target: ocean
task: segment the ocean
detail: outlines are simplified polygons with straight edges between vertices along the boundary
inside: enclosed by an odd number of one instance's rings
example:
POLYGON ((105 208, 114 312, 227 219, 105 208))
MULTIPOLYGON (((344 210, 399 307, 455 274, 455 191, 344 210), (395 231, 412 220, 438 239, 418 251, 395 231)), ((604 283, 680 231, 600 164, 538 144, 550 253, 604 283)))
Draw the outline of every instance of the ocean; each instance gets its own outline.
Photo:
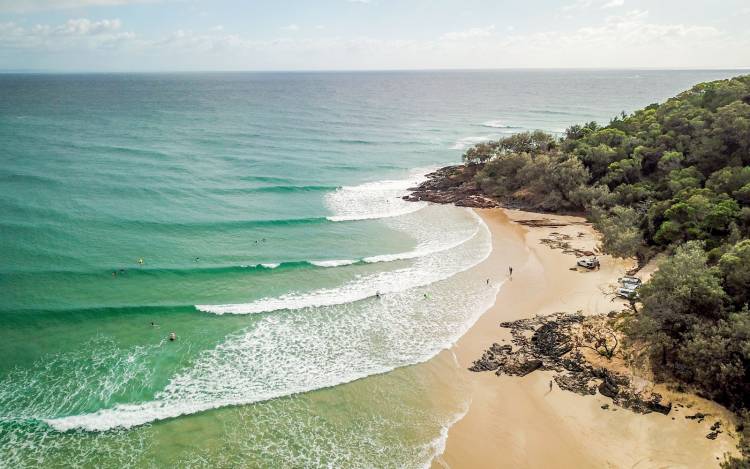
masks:
POLYGON ((451 346, 492 303, 497 290, 471 276, 471 270, 494 250, 483 221, 469 209, 407 202, 400 198, 432 169, 459 162, 463 151, 475 143, 530 129, 560 133, 571 124, 594 121, 606 124, 611 117, 667 98, 699 82, 740 75, 740 71, 509 70, 505 71, 119 74, 0 74, 0 467, 423 467, 442 451, 448 428, 466 408, 459 382, 449 370, 436 377, 420 366, 451 346), (444 387, 439 400, 428 390, 444 387))

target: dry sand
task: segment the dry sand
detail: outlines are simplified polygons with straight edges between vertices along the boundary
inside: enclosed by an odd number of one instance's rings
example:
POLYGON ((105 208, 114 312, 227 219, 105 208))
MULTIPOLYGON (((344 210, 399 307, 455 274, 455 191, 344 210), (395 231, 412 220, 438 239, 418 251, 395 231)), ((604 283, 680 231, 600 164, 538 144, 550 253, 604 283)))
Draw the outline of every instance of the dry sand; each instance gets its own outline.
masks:
POLYGON ((726 432, 730 427, 731 415, 723 408, 697 398, 676 397, 692 405, 691 409, 682 408, 666 416, 658 414, 639 415, 615 406, 605 396, 581 396, 555 388, 549 392, 550 372, 535 372, 525 377, 498 377, 491 372, 473 373, 466 369, 494 342, 509 341, 509 334, 498 326, 499 322, 563 311, 593 314, 623 309, 624 303, 613 295, 617 281, 632 264, 606 256, 600 256, 601 270, 588 272, 572 271, 576 257, 540 243, 541 238, 550 238, 552 232, 570 236, 573 246, 592 250, 597 243, 596 232, 580 218, 537 214, 511 210, 477 210, 493 232, 493 254, 475 269, 479 278, 488 278, 493 282, 505 282, 497 295, 496 302, 456 344, 449 353, 454 353, 467 383, 470 403, 467 414, 450 428, 444 453, 433 461, 433 467, 470 468, 571 468, 646 467, 697 468, 717 467, 725 452, 735 451, 736 442, 726 432), (570 223, 562 227, 526 227, 512 221, 544 218, 570 223), (724 432, 714 442, 705 438, 710 426, 718 418, 722 418, 724 432), (714 415, 701 423, 683 417, 698 410, 714 415), (508 265, 513 266, 512 279, 508 274, 508 265), (602 404, 610 404, 610 410, 602 410, 602 404))

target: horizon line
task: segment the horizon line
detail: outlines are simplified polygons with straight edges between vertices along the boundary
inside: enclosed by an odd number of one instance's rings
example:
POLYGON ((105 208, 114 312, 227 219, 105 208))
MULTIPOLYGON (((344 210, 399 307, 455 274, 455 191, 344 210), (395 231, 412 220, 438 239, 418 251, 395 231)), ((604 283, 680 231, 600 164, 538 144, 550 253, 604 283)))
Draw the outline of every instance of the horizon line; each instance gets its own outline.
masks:
POLYGON ((130 70, 114 69, 97 70, 88 69, 0 69, 0 74, 126 74, 130 73, 137 74, 224 73, 356 73, 379 72, 455 72, 486 71, 737 71, 750 70, 750 66, 738 66, 734 67, 508 67, 486 68, 385 68, 359 69, 165 69, 161 70, 149 69, 134 69, 130 70))

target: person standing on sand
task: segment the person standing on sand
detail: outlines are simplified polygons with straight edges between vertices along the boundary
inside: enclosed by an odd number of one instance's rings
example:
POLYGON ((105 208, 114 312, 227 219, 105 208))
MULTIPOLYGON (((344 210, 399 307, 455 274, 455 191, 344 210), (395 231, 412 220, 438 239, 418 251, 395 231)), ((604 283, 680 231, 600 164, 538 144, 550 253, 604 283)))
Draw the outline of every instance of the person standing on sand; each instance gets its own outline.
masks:
POLYGON ((509 266, 509 276, 513 277, 512 276, 513 270, 512 266, 509 266))
POLYGON ((553 380, 550 380, 549 385, 549 391, 551 392, 553 388, 553 380))

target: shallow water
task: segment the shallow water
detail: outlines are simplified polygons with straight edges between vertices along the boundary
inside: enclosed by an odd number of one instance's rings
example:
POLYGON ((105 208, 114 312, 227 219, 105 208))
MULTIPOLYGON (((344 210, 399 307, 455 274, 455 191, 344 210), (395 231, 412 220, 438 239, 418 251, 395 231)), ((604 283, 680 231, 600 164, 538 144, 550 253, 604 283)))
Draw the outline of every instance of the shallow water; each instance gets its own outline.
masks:
POLYGON ((278 466, 396 467, 424 465, 438 451, 445 428, 464 409, 459 382, 450 377, 450 356, 441 376, 411 365, 430 359, 460 336, 493 300, 495 290, 475 281, 469 270, 490 253, 489 233, 481 220, 466 209, 403 202, 400 197, 431 168, 459 161, 461 151, 473 143, 530 128, 558 132, 577 122, 599 120, 666 98, 697 82, 739 74, 727 71, 502 71, 490 72, 255 73, 156 75, 0 75, 0 370, 0 466, 160 467, 168 464, 199 467, 278 466), (424 392, 436 386, 445 387, 443 402, 424 392), (178 341, 166 339, 175 330, 178 341))

